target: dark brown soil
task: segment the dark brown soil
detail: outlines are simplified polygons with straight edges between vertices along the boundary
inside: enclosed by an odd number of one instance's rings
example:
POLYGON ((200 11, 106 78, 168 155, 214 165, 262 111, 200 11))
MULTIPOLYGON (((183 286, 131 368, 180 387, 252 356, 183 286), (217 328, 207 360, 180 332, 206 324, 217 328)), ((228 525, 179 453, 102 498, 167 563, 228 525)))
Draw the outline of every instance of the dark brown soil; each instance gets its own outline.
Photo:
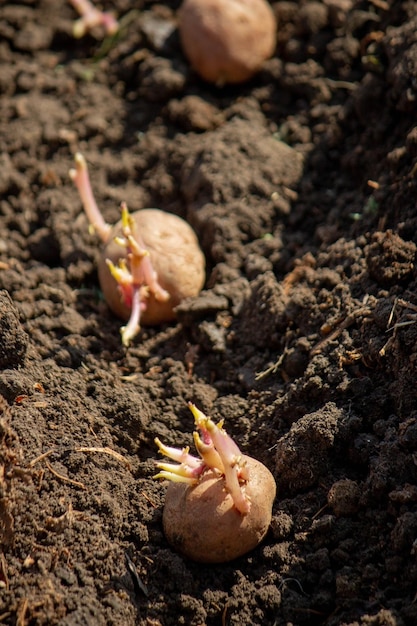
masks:
POLYGON ((0 449, 0 623, 9 625, 122 626, 362 625, 413 626, 417 623, 417 276, 416 272, 417 238, 417 2, 376 0, 273 1, 280 22, 277 53, 250 83, 221 89, 204 83, 190 70, 182 54, 174 22, 179 1, 103 1, 103 7, 116 10, 124 26, 114 42, 90 35, 78 41, 70 35, 75 12, 65 0, 2 1, 0 8, 0 449), (161 530, 165 485, 154 480, 155 436, 178 446, 191 445, 193 424, 186 402, 191 401, 218 420, 221 416, 243 452, 262 460, 275 475, 278 487, 271 529, 262 544, 250 554, 224 565, 201 566, 182 558, 169 547, 161 530), (98 201, 108 221, 117 221, 122 199, 134 210, 153 205, 186 218, 196 230, 207 259, 208 279, 201 297, 179 306, 177 323, 144 330, 127 351, 120 343, 119 324, 100 297, 95 264, 100 252, 67 172, 78 149, 87 157, 98 201))

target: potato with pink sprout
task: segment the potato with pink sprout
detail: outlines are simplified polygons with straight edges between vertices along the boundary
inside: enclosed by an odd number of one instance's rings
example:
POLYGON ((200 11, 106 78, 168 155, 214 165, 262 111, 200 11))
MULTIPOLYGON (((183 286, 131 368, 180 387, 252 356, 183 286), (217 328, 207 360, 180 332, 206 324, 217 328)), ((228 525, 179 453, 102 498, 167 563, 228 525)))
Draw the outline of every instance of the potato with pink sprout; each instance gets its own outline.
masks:
POLYGON ((114 227, 106 223, 94 199, 85 159, 79 152, 75 157, 75 169, 70 170, 70 176, 77 188, 86 214, 94 231, 98 234, 104 244, 98 267, 99 282, 105 299, 112 311, 127 323, 121 330, 123 344, 127 346, 140 330, 140 325, 156 325, 175 319, 175 307, 185 298, 198 295, 205 281, 205 260, 196 236, 190 225, 178 216, 156 209, 142 209, 131 214, 122 202, 122 218, 114 227))
POLYGON ((251 457, 242 454, 235 443, 223 428, 222 422, 216 425, 213 421, 189 402, 199 432, 194 432, 194 443, 201 458, 191 455, 188 448, 178 449, 162 444, 158 438, 154 439, 160 452, 176 463, 157 462, 159 471, 155 478, 171 480, 167 490, 163 516, 163 527, 168 542, 179 552, 194 561, 208 563, 219 563, 232 560, 255 548, 265 536, 271 522, 272 508, 276 493, 276 483, 271 473, 263 464, 251 457))

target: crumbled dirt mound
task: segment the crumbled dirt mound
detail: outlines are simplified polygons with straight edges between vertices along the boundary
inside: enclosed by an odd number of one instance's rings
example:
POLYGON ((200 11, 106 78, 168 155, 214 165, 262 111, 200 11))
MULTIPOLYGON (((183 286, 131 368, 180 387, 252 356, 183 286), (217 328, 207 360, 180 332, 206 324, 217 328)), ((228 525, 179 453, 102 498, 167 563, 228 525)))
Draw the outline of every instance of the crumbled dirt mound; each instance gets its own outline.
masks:
POLYGON ((123 28, 113 40, 90 35, 76 41, 71 35, 75 12, 65 0, 21 0, 0 5, 0 547, 0 622, 9 625, 85 626, 352 625, 414 626, 417 622, 416 588, 417 478, 417 246, 416 173, 417 161, 417 1, 341 0, 271 2, 280 24, 277 52, 248 84, 218 89, 201 81, 189 67, 180 48, 174 17, 180 2, 107 0, 102 5, 117 12, 123 28), (267 538, 251 553, 225 565, 202 566, 186 560, 170 549, 161 530, 165 485, 154 481, 155 437, 179 446, 191 445, 193 424, 187 400, 224 422, 244 453, 260 459, 274 473, 279 489, 267 538), (144 330, 127 351, 120 342, 119 324, 101 298, 97 278, 98 241, 90 231, 68 173, 75 151, 82 150, 89 164, 98 202, 109 223, 118 220, 121 200, 133 210, 155 206, 186 218, 196 230, 207 259, 208 275, 203 294, 178 306, 178 322, 144 330))

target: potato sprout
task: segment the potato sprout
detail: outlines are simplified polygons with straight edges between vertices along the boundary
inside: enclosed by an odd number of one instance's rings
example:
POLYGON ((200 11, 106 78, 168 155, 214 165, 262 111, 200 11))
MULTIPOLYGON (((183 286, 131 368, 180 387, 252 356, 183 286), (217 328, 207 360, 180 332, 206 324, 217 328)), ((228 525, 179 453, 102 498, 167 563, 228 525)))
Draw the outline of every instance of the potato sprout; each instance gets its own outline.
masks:
POLYGON ((103 11, 98 9, 88 0, 68 0, 81 17, 73 23, 73 36, 76 38, 80 38, 97 27, 101 27, 108 36, 114 35, 119 30, 119 25, 115 17, 112 13, 103 11))
POLYGON ((154 477, 171 481, 167 491, 163 515, 163 526, 168 542, 179 552, 195 561, 213 563, 229 561, 253 549, 264 537, 270 525, 273 503, 276 493, 276 485, 272 474, 262 463, 241 453, 238 447, 223 428, 223 423, 216 424, 189 402, 199 432, 194 432, 194 443, 201 458, 191 455, 188 448, 178 449, 164 445, 157 437, 155 441, 160 452, 176 463, 157 462, 158 474, 154 477))
POLYGON ((112 311, 128 323, 121 330, 123 344, 127 346, 139 331, 141 324, 154 325, 175 319, 175 307, 185 298, 198 295, 205 281, 205 261, 196 236, 190 225, 178 216, 156 209, 144 209, 131 214, 122 202, 122 218, 114 227, 106 223, 95 201, 90 182, 86 162, 79 152, 75 157, 75 169, 70 170, 70 176, 78 189, 84 209, 92 227, 105 245, 98 264, 98 277, 104 297, 112 311))

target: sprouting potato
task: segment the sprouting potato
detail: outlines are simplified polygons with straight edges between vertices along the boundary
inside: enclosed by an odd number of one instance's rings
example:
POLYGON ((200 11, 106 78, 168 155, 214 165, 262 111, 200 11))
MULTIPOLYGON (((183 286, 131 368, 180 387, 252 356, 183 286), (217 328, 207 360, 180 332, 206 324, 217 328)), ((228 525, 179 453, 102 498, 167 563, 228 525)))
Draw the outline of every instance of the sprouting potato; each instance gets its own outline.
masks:
POLYGON ((198 295, 205 281, 205 260, 196 236, 190 225, 178 216, 156 209, 144 209, 131 214, 122 202, 122 218, 114 227, 105 222, 94 200, 85 159, 80 153, 75 156, 76 169, 71 170, 70 175, 78 190, 86 213, 91 225, 105 244, 98 265, 98 274, 101 288, 106 301, 113 312, 128 323, 121 330, 123 343, 127 346, 140 329, 140 324, 154 325, 172 320, 175 316, 175 307, 185 298, 198 295))
POLYGON ((162 444, 159 439, 155 440, 161 453, 176 463, 157 462, 159 471, 155 478, 171 480, 167 490, 163 514, 163 525, 166 538, 173 548, 185 556, 198 562, 219 563, 232 560, 255 548, 266 535, 271 521, 272 508, 276 493, 275 479, 265 465, 250 456, 243 455, 229 435, 225 432, 221 423, 217 425, 194 406, 189 404, 199 431, 194 433, 194 442, 201 458, 191 455, 188 448, 178 449, 162 444))

